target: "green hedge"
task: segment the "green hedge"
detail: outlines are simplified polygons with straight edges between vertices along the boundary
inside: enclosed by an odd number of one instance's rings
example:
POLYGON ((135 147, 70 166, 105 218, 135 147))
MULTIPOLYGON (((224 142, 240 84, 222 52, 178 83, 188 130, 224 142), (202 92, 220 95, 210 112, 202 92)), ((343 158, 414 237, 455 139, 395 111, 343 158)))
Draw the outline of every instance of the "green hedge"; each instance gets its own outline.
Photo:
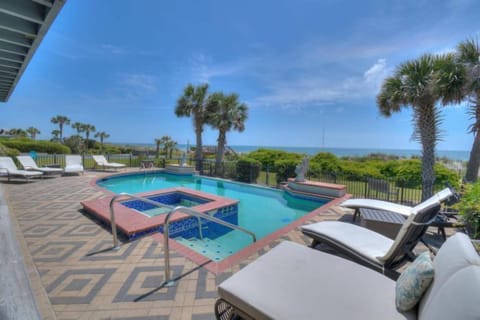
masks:
POLYGON ((296 153, 286 152, 281 150, 261 149, 263 148, 253 151, 248 154, 248 158, 258 160, 261 164, 263 169, 266 170, 267 167, 272 169, 275 165, 275 162, 281 160, 286 160, 295 161, 296 163, 300 163, 302 159, 302 155, 296 153))
POLYGON ((13 157, 19 155, 19 151, 18 150, 6 147, 2 144, 0 142, 0 156, 6 156, 13 157))
POLYGON ((277 160, 276 162, 275 160, 274 168, 276 173, 276 177, 277 183, 284 182, 282 181, 287 181, 288 178, 293 178, 296 176, 295 171, 296 166, 300 163, 296 160, 277 160))
POLYGON ((255 159, 243 158, 238 160, 236 166, 237 177, 238 181, 250 183, 255 183, 260 174, 261 163, 255 159))
POLYGON ((28 139, 6 139, 1 141, 3 145, 9 148, 15 149, 22 153, 33 151, 44 153, 57 154, 70 154, 71 152, 70 148, 59 143, 55 142, 46 141, 40 140, 39 141, 28 139))

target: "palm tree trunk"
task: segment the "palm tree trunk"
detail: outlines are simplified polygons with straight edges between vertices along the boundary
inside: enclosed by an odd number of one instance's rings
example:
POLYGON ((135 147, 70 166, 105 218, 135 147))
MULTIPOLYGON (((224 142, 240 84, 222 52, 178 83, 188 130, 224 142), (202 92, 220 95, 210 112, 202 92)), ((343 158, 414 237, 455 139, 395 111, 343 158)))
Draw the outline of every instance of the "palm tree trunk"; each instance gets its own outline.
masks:
POLYGON ((467 167, 466 175, 465 177, 467 182, 476 182, 478 178, 479 169, 480 165, 480 135, 478 131, 475 134, 475 136, 467 167))
POLYGON ((156 143, 156 156, 157 160, 159 158, 160 148, 160 143, 156 143))
POLYGON ((435 108, 433 103, 423 107, 418 116, 418 121, 417 126, 419 130, 422 147, 422 201, 423 201, 429 198, 433 195, 435 176, 434 168, 435 162, 435 148, 437 137, 436 126, 431 124, 436 122, 435 108))
POLYGON ((202 130, 196 129, 196 147, 195 154, 196 166, 196 170, 200 171, 201 173, 202 169, 202 156, 203 152, 202 137, 202 130))
POLYGON ((219 129, 219 136, 217 142, 217 146, 216 163, 215 167, 216 175, 219 175, 220 173, 221 166, 224 158, 224 150, 226 142, 226 131, 223 129, 219 129))
POLYGON ((59 124, 60 132, 60 141, 63 141, 63 124, 61 123, 59 124))

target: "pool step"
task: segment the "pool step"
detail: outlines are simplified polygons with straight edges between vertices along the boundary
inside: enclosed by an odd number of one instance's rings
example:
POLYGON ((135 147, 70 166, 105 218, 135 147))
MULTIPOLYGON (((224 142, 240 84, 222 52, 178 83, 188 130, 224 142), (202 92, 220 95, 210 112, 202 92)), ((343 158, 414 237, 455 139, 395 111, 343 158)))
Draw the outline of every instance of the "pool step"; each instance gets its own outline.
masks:
POLYGON ((208 238, 200 239, 194 238, 186 239, 182 237, 176 237, 175 240, 195 251, 209 258, 213 261, 219 261, 231 255, 232 251, 224 246, 219 242, 208 238))

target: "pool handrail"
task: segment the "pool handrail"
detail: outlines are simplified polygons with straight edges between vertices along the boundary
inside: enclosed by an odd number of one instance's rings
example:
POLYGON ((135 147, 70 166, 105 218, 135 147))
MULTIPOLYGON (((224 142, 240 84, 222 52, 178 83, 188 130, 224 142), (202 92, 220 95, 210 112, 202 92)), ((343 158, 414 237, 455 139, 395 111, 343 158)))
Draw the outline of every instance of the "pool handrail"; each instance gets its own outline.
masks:
POLYGON ((142 201, 158 207, 162 207, 170 209, 164 221, 164 234, 163 232, 164 240, 164 249, 165 273, 164 286, 170 286, 174 283, 170 279, 170 263, 169 240, 169 227, 170 217, 176 212, 181 212, 191 216, 196 217, 198 221, 200 238, 203 239, 203 234, 201 224, 201 218, 208 220, 227 227, 231 229, 238 230, 251 236, 254 242, 256 242, 256 234, 246 229, 201 212, 182 206, 175 207, 151 200, 147 198, 141 197, 131 194, 122 192, 112 197, 109 206, 110 210, 111 228, 113 239, 113 249, 119 249, 114 210, 114 203, 118 198, 125 197, 142 201))
MULTIPOLYGON (((110 208, 111 230, 113 237, 113 249, 119 249, 115 217, 113 204, 119 198, 123 197, 127 197, 131 199, 135 199, 158 207, 165 207, 171 211, 175 209, 175 207, 171 206, 158 202, 152 200, 144 197, 141 197, 127 193, 121 193, 116 195, 111 199, 109 207, 110 208)), ((200 239, 203 239, 203 232, 201 228, 201 222, 200 217, 197 217, 199 228, 200 239)))

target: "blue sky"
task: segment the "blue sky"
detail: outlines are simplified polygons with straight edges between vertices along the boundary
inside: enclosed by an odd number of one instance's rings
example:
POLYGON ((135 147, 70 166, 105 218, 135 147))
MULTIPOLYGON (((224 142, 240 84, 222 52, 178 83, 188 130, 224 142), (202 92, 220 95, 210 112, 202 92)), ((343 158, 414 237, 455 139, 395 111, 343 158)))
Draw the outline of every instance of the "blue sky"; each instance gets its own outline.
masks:
MULTIPOLYGON (((152 143, 158 136, 169 135, 179 143, 195 142, 191 118, 176 118, 173 111, 176 101, 187 84, 209 82, 210 91, 236 92, 249 107, 249 116, 244 133, 230 132, 226 141, 231 145, 294 146, 364 148, 420 149, 418 143, 412 140, 411 114, 407 109, 387 119, 379 115, 375 99, 383 79, 392 73, 396 65, 425 53, 442 53, 453 49, 463 39, 480 36, 480 2, 473 0, 338 1, 334 0, 259 1, 181 0, 176 1, 68 0, 46 36, 8 102, 0 105, 0 128, 18 128, 37 127, 41 132, 40 138, 49 139, 51 131, 58 128, 49 121, 54 115, 66 115, 72 120, 96 125, 97 131, 105 131, 110 134, 109 142, 152 143)), ((442 150, 470 150, 473 138, 466 130, 470 121, 463 105, 443 108, 443 140, 437 147, 442 150)), ((217 132, 206 128, 204 135, 204 144, 216 144, 217 132)), ((74 134, 73 129, 67 127, 65 135, 74 134)))

